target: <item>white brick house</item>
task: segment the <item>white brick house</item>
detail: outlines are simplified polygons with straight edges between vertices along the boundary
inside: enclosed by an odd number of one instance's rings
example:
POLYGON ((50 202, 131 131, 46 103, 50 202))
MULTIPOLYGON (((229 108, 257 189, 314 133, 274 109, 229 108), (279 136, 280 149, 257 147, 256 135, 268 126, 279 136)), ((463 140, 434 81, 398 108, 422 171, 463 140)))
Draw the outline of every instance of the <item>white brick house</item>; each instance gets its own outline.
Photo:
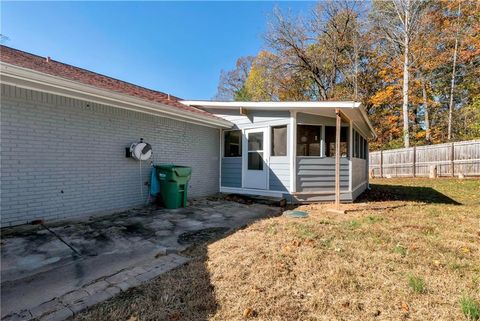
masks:
POLYGON ((1 117, 0 155, 1 175, 0 203, 2 227, 25 224, 37 219, 49 221, 117 211, 143 205, 147 201, 150 162, 139 162, 125 156, 125 148, 140 138, 152 144, 154 163, 172 163, 193 167, 189 197, 203 196, 220 192, 283 196, 292 201, 352 201, 368 187, 368 139, 376 136, 362 106, 355 102, 242 102, 185 101, 170 95, 138 86, 79 68, 0 45, 1 117))
POLYGON ((196 108, 186 107, 178 103, 178 98, 136 86, 54 61, 2 46, 1 51, 1 203, 1 227, 28 223, 35 219, 54 220, 110 212, 142 205, 147 200, 150 162, 143 162, 140 175, 139 162, 125 157, 125 147, 141 138, 152 145, 154 163, 173 163, 190 166, 193 170, 189 194, 193 197, 209 195, 219 191, 218 153, 220 128, 229 128, 231 123, 196 108))

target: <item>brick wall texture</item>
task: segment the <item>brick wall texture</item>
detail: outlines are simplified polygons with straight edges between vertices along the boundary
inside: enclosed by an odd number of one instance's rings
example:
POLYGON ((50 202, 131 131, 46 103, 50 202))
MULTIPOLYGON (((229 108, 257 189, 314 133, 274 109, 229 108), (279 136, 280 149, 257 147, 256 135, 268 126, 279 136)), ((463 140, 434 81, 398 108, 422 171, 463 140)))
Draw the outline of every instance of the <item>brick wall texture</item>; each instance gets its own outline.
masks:
POLYGON ((190 198, 204 196, 218 192, 219 158, 219 130, 176 120, 126 110, 2 84, 1 89, 1 137, 0 161, 1 169, 0 205, 2 227, 27 223, 35 219, 50 221, 110 212, 140 206, 147 201, 148 187, 143 184, 149 180, 150 162, 139 162, 125 157, 125 148, 141 137, 152 145, 155 163, 172 163, 191 166, 193 170, 189 194, 190 198))

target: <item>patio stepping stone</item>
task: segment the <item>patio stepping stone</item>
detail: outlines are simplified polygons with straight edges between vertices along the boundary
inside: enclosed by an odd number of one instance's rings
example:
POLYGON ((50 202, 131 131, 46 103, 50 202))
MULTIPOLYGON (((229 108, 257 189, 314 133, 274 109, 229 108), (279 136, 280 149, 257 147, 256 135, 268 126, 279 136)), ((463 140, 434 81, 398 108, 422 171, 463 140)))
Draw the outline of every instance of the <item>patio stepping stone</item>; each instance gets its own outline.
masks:
POLYGON ((305 218, 309 216, 309 214, 308 213, 304 211, 294 210, 286 210, 288 211, 284 211, 283 214, 285 216, 295 218, 305 218))

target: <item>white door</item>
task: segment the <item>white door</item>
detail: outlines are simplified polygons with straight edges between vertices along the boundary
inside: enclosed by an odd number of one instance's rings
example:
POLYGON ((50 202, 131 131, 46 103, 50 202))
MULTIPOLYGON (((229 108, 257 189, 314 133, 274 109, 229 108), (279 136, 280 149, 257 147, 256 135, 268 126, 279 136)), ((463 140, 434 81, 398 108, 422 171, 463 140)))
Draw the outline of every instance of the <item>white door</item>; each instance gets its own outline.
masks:
POLYGON ((251 129, 245 130, 243 149, 244 188, 267 189, 268 166, 266 161, 268 157, 267 138, 268 128, 261 128, 259 129, 251 129))

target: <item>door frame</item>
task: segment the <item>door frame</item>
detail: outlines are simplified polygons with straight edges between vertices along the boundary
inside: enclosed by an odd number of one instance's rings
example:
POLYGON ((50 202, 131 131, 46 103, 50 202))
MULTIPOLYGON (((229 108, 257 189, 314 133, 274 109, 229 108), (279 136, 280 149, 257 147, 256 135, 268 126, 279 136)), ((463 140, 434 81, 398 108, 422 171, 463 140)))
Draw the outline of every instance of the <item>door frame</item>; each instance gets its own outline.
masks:
POLYGON ((266 126, 249 128, 242 130, 242 189, 248 189, 269 190, 269 176, 270 168, 269 170, 270 162, 270 126, 266 126), (264 146, 263 151, 263 159, 266 167, 264 170, 266 171, 265 188, 261 189, 252 187, 247 187, 245 183, 246 183, 246 176, 248 168, 248 143, 247 134, 256 132, 263 132, 263 142, 264 146))

